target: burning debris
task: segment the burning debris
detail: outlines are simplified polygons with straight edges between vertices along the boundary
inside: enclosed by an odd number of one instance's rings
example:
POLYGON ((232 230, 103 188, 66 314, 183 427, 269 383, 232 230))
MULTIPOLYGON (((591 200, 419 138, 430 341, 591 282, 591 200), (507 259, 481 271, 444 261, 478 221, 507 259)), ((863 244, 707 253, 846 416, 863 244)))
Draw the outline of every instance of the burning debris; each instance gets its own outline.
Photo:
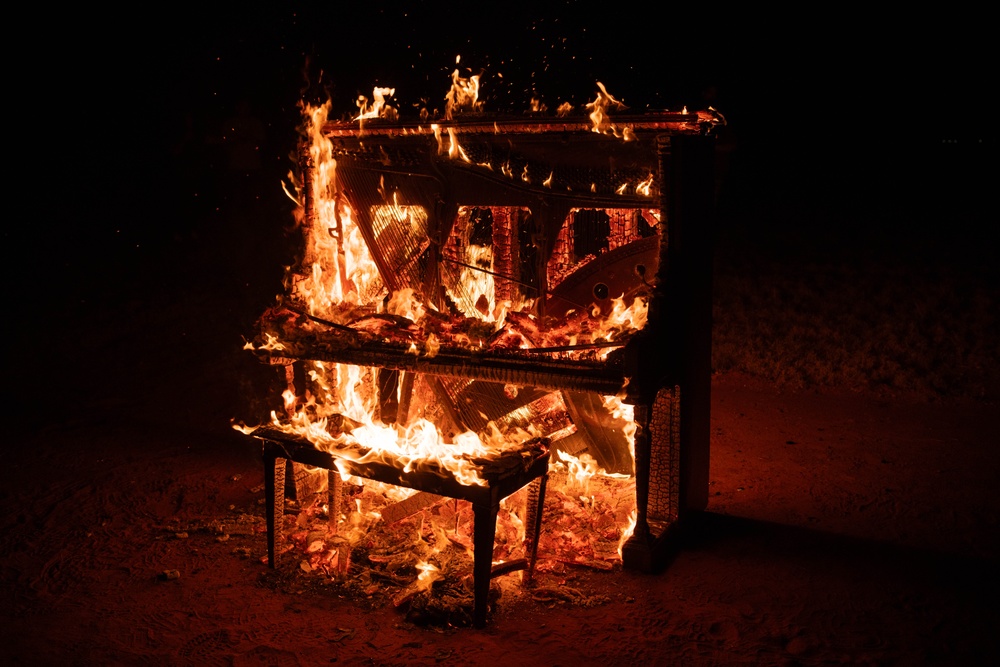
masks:
MULTIPOLYGON (((329 527, 329 508, 324 490, 308 496, 283 516, 283 544, 276 546, 285 560, 297 564, 300 575, 321 578, 362 599, 378 599, 397 608, 406 619, 415 624, 465 626, 473 624, 475 604, 473 580, 474 548, 474 516, 470 503, 369 481, 351 485, 343 492, 353 509, 334 534, 329 527)), ((537 573, 547 582, 532 589, 530 595, 545 603, 594 604, 594 600, 559 597, 559 584, 574 567, 611 572, 620 562, 621 526, 634 510, 634 488, 629 481, 601 475, 585 479, 562 463, 553 465, 544 511, 546 528, 540 538, 537 573)), ((518 588, 530 560, 523 541, 527 489, 502 502, 498 516, 492 557, 494 577, 506 572, 522 573, 513 579, 495 578, 489 591, 489 606, 523 594, 518 588)))
POLYGON ((638 522, 648 534, 647 515, 638 505, 634 450, 638 424, 631 403, 646 396, 631 381, 638 371, 637 350, 656 294, 663 228, 661 155, 666 134, 703 134, 715 126, 714 114, 667 114, 610 121, 610 114, 626 108, 601 85, 587 117, 575 119, 566 104, 550 119, 538 105, 530 118, 485 118, 479 98, 480 76, 462 77, 456 68, 440 121, 403 122, 388 100, 396 90, 375 87, 372 102, 361 96, 354 121, 329 122, 330 105, 304 106, 300 174, 294 176, 296 213, 303 235, 303 253, 286 278, 287 292, 259 319, 259 332, 245 347, 285 373, 284 407, 273 411, 269 425, 241 429, 263 441, 267 469, 269 559, 293 553, 302 572, 347 582, 368 596, 387 583, 400 588, 392 602, 418 616, 484 621, 490 577, 517 570, 529 583, 535 570, 555 573, 568 565, 610 570, 621 562, 622 546, 638 522), (284 495, 307 498, 295 514, 285 515, 284 495))

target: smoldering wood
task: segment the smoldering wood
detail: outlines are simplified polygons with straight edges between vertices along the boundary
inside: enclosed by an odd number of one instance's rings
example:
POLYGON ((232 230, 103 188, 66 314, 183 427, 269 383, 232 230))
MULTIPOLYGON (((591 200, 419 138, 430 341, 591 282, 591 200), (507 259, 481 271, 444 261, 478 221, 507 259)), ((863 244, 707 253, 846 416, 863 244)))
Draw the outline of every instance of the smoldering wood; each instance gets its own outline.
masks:
MULTIPOLYGON (((261 441, 265 470, 265 501, 268 536, 268 563, 273 568, 278 568, 276 546, 281 536, 281 521, 285 500, 283 489, 286 460, 328 470, 342 470, 352 475, 456 499, 467 500, 472 504, 474 518, 473 531, 474 560, 473 571, 475 607, 473 617, 476 627, 484 627, 488 610, 488 600, 497 517, 501 500, 511 495, 538 478, 547 477, 549 460, 548 442, 539 439, 523 443, 518 451, 509 451, 490 458, 474 459, 479 466, 487 467, 481 474, 486 486, 463 484, 448 471, 430 464, 425 470, 407 470, 397 461, 376 461, 365 463, 338 457, 333 453, 319 450, 309 440, 269 427, 260 427, 250 434, 261 441)), ((544 504, 544 495, 539 495, 539 515, 544 504)))
MULTIPOLYGON (((499 153, 516 148, 519 159, 554 166, 554 171, 587 175, 576 185, 583 186, 597 173, 596 187, 546 187, 455 163, 435 153, 433 140, 419 124, 367 123, 363 141, 356 123, 329 123, 322 130, 327 137, 338 137, 339 197, 349 198, 360 219, 359 228, 388 287, 414 287, 430 304, 443 305, 438 273, 443 247, 454 223, 461 196, 472 196, 481 206, 530 207, 536 254, 527 281, 515 269, 523 265, 507 262, 503 270, 491 273, 509 289, 527 283, 536 285, 539 314, 555 309, 561 280, 572 272, 562 267, 550 275, 545 264, 553 254, 560 227, 572 208, 599 209, 658 207, 663 216, 663 242, 651 236, 613 257, 611 250, 590 268, 606 274, 618 256, 642 249, 642 286, 652 292, 648 327, 602 361, 550 357, 585 351, 549 346, 540 351, 443 348, 433 355, 413 354, 406 344, 352 335, 290 338, 290 349, 279 352, 282 358, 330 361, 392 370, 546 389, 614 394, 625 388, 627 402, 634 404, 639 432, 636 437, 636 491, 640 518, 633 538, 626 546, 625 566, 648 570, 657 559, 657 547, 672 531, 659 529, 662 520, 676 525, 687 513, 704 508, 707 491, 708 451, 708 389, 710 377, 710 249, 713 131, 720 121, 713 113, 656 113, 645 117, 615 117, 643 141, 629 142, 595 133, 588 123, 535 120, 495 122, 464 120, 446 123, 467 137, 466 148, 499 153), (679 418, 670 417, 679 439, 678 469, 650 488, 649 474, 658 467, 659 443, 646 432, 658 391, 678 388, 679 418), (428 210, 427 229, 408 239, 403 225, 393 226, 382 240, 376 240, 368 203, 384 201, 383 174, 404 205, 417 204, 428 210), (657 171, 657 189, 650 198, 614 191, 626 164, 657 171), (649 512, 650 505, 672 508, 663 520, 658 511, 649 512), (651 262, 647 246, 656 249, 651 262)), ((477 506, 477 538, 493 509, 491 504, 477 506)), ((583 297, 562 282, 563 300, 575 307, 583 297)), ((518 474, 517 467, 491 461, 494 475, 518 474)), ((305 210, 307 225, 317 224, 316 205, 307 199, 305 210)), ((458 430, 462 424, 460 411, 450 404, 450 430, 458 430)), ((315 166, 303 156, 304 183, 312 184, 315 166)), ((477 539, 477 557, 484 553, 483 540, 477 539)), ((477 577, 477 599, 481 596, 482 576, 477 577)))
POLYGON ((386 507, 381 510, 382 521, 389 525, 412 515, 444 499, 444 496, 425 492, 419 492, 392 505, 386 507))

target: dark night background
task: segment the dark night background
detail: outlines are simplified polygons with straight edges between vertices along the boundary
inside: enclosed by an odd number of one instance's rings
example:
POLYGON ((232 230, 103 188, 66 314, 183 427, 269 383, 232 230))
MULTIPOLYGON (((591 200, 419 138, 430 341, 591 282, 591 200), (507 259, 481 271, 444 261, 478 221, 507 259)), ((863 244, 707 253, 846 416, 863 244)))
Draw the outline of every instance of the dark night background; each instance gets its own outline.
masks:
MULTIPOLYGON (((839 317, 853 320, 846 351, 906 350, 914 338, 931 348, 950 334, 974 340, 938 365, 994 345, 990 298, 949 303, 951 285, 997 298, 996 221, 995 28, 976 10, 955 3, 884 14, 840 4, 730 9, 714 3, 638 7, 568 1, 548 3, 236 3, 156 3, 117 8, 32 6, 8 18, 13 47, 7 81, 8 220, 3 229, 8 298, 7 415, 12 432, 0 488, 1 647, 39 662, 71 649, 80 665, 117 654, 179 660, 243 651, 240 664, 279 664, 305 636, 316 656, 396 642, 411 653, 431 655, 438 643, 397 625, 390 608, 373 622, 322 598, 285 596, 257 583, 263 565, 204 534, 187 541, 164 539, 161 524, 256 506, 260 453, 228 425, 249 407, 247 385, 272 372, 239 350, 255 319, 281 289, 283 266, 293 257, 292 204, 281 190, 296 144, 300 100, 332 101, 333 113, 346 116, 375 85, 394 87, 402 115, 415 114, 417 105, 442 106, 456 61, 482 75, 484 110, 522 112, 536 94, 551 108, 593 101, 599 80, 632 110, 716 107, 728 120, 718 140, 717 273, 733 312, 780 332, 797 290, 834 307, 815 314, 823 337, 838 334, 839 317), (222 129, 244 101, 264 127, 259 169, 230 169, 222 129), (340 646, 299 622, 318 611, 360 633, 340 646), (756 308, 773 294, 756 270, 763 265, 790 298, 757 320, 756 308), (879 293, 856 318, 852 297, 886 277, 907 285, 879 293), (929 300, 908 308, 891 308, 911 284, 938 287, 929 300), (870 333, 865 316, 892 309, 891 325, 870 333), (952 327, 970 302, 982 311, 969 328, 952 327), (854 343, 903 330, 885 349, 854 343), (180 582, 156 581, 167 567, 187 568, 180 582), (831 267, 810 287, 802 267, 831 267), (719 267, 745 250, 752 261, 719 267), (840 277, 866 287, 841 291, 840 277)), ((439 635, 460 657, 468 636, 489 657, 492 643, 542 649, 567 634, 570 657, 587 650, 573 622, 614 652, 624 627, 603 617, 649 607, 640 643, 612 664, 643 664, 666 647, 706 660, 716 648, 723 664, 857 664, 863 656, 926 657, 967 655, 995 645, 995 594, 980 574, 995 570, 996 539, 995 432, 989 401, 899 400, 889 393, 788 391, 765 382, 748 387, 736 373, 728 386, 713 377, 712 514, 720 531, 673 564, 670 579, 624 579, 634 597, 601 609, 572 608, 544 619, 537 638, 531 619, 499 619, 523 635, 439 635), (819 638, 813 654, 802 647, 810 632, 819 638)), ((945 376, 961 379, 966 368, 958 362, 945 376)), ((264 537, 255 534, 244 541, 258 551, 264 537)), ((988 360, 977 377, 997 376, 988 360)))
POLYGON ((879 17, 838 6, 813 15, 690 5, 676 10, 666 3, 655 16, 632 9, 596 13, 580 2, 468 6, 412 1, 403 9, 378 9, 346 3, 279 3, 269 7, 165 5, 137 14, 70 10, 48 20, 30 57, 22 96, 23 132, 41 143, 29 181, 46 192, 33 216, 54 225, 56 252, 74 256, 84 246, 112 262, 143 263, 143 253, 162 254, 176 213, 188 213, 190 192, 176 180, 178 172, 211 182, 221 180, 219 157, 206 142, 243 97, 268 127, 264 164, 273 190, 286 171, 307 70, 312 80, 307 96, 317 99, 328 92, 336 112, 351 113, 355 98, 378 85, 394 86, 403 113, 424 98, 440 106, 457 56, 464 66, 483 73, 482 93, 487 110, 523 110, 535 92, 552 108, 565 99, 578 106, 593 99, 598 80, 635 112, 648 108, 717 107, 730 121, 725 139, 734 146, 723 204, 727 222, 769 210, 769 217, 809 225, 802 215, 817 212, 847 213, 849 218, 939 226, 943 240, 953 235, 939 214, 986 201, 975 194, 987 188, 982 154, 994 148, 995 132, 988 105, 989 30, 969 12, 879 17))
POLYGON ((664 5, 655 16, 634 10, 593 12, 582 2, 465 6, 413 1, 405 9, 311 3, 263 7, 158 5, 135 13, 73 8, 22 26, 33 39, 13 77, 21 91, 11 124, 12 145, 23 145, 27 164, 12 158, 20 214, 4 227, 8 272, 17 278, 7 330, 18 353, 8 367, 18 386, 12 414, 40 417, 50 411, 42 396, 54 374, 77 372, 65 391, 89 392, 77 331, 101 326, 104 309, 140 308, 158 295, 198 294, 209 287, 231 295, 227 312, 216 313, 218 336, 244 331, 280 288, 281 268, 292 256, 285 230, 293 207, 281 191, 296 141, 299 101, 332 99, 335 115, 355 112, 355 100, 377 85, 393 86, 403 115, 426 103, 440 108, 456 62, 483 74, 481 94, 486 110, 518 112, 537 94, 553 109, 564 100, 578 106, 594 99, 597 81, 634 110, 717 107, 729 121, 720 137, 718 227, 721 241, 820 255, 867 252, 964 264, 988 262, 994 247, 995 127, 988 104, 988 27, 967 13, 879 17, 833 6, 814 14, 664 5), (243 99, 265 127, 260 168, 250 173, 228 169, 221 128, 243 99))
POLYGON ((524 110, 535 93, 553 109, 564 100, 578 106, 593 99, 598 81, 633 110, 716 107, 729 121, 720 138, 719 230, 731 240, 820 253, 860 247, 917 257, 928 252, 977 262, 993 250, 995 128, 987 104, 988 28, 967 13, 880 17, 832 6, 814 14, 705 6, 661 7, 655 16, 632 9, 596 13, 580 2, 470 6, 414 1, 393 9, 338 3, 281 3, 267 7, 161 5, 134 12, 71 8, 26 26, 34 47, 21 51, 20 98, 10 130, 16 145, 26 140, 27 170, 11 159, 23 212, 4 229, 9 275, 21 276, 12 292, 18 326, 8 326, 19 353, 11 369, 24 387, 15 403, 15 414, 45 408, 36 396, 47 374, 78 363, 73 327, 99 325, 100 308, 147 301, 159 292, 201 290, 208 285, 232 292, 233 311, 219 317, 244 328, 280 287, 281 265, 289 260, 284 229, 292 207, 281 191, 295 143, 299 100, 332 98, 334 113, 351 114, 357 95, 370 95, 374 85, 393 86, 403 115, 426 102, 439 109, 456 63, 483 73, 481 94, 486 110, 524 110), (266 127, 260 170, 242 175, 227 168, 220 128, 243 99, 266 127))

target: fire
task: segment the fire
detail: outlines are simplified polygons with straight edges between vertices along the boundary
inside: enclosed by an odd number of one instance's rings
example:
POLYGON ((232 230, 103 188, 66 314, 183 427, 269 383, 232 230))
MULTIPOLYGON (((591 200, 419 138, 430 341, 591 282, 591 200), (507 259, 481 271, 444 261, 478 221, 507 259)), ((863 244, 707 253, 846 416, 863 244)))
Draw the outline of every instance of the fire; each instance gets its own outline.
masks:
POLYGON ((465 162, 471 163, 470 159, 462 148, 458 140, 458 136, 456 130, 450 126, 447 130, 448 141, 445 145, 444 137, 441 126, 435 123, 430 125, 437 144, 437 153, 440 155, 446 155, 450 158, 455 159, 460 159, 465 162))
POLYGON ((598 81, 597 85, 599 89, 597 96, 593 102, 587 104, 586 108, 590 110, 590 119, 592 123, 592 131, 596 133, 606 133, 612 129, 607 113, 610 110, 620 110, 627 107, 608 93, 604 85, 598 81))
POLYGON ((448 130, 450 143, 448 151, 448 155, 453 159, 461 159, 466 162, 471 162, 459 143, 457 138, 457 134, 454 128, 449 128, 448 130))
POLYGON ((309 156, 316 169, 316 177, 311 185, 317 218, 308 228, 307 248, 313 261, 311 275, 296 285, 296 290, 313 315, 329 315, 334 305, 341 303, 361 304, 363 296, 376 288, 380 281, 375 264, 360 232, 353 219, 353 213, 346 199, 336 186, 336 162, 333 157, 333 144, 321 131, 327 121, 330 108, 330 101, 322 105, 304 107, 306 122, 304 131, 309 141, 309 156), (338 258, 335 262, 324 261, 325 258, 338 258))
POLYGON ((452 74, 452 86, 446 95, 445 117, 448 121, 453 119, 453 113, 461 111, 478 111, 480 107, 478 100, 480 81, 480 75, 473 75, 467 78, 460 76, 459 70, 455 69, 452 74))
POLYGON ((465 261, 460 274, 459 284, 462 288, 460 292, 449 289, 448 293, 465 316, 492 321, 496 321, 495 279, 491 271, 493 267, 493 248, 470 244, 466 249, 465 261))
POLYGON ((357 120, 376 118, 384 118, 388 120, 394 120, 398 117, 394 108, 386 105, 386 97, 392 97, 395 93, 395 89, 386 87, 375 87, 373 90, 373 102, 369 107, 368 100, 365 96, 359 96, 357 103, 361 113, 354 119, 357 120))
POLYGON ((418 576, 416 588, 419 590, 429 590, 435 581, 439 580, 444 576, 439 568, 432 564, 421 560, 416 567, 420 572, 418 576))
POLYGON ((584 453, 579 457, 575 457, 563 451, 558 451, 557 455, 560 461, 566 466, 567 472, 566 490, 568 494, 586 496, 588 492, 589 481, 601 471, 594 457, 584 453))
POLYGON ((623 551, 626 541, 631 537, 634 532, 635 527, 637 523, 637 513, 634 509, 629 516, 629 521, 622 531, 621 538, 619 541, 617 552, 620 558, 623 557, 623 551))
MULTIPOLYGON (((458 243, 448 238, 452 225, 437 237, 442 211, 421 201, 408 201, 388 174, 378 181, 377 202, 359 203, 338 176, 334 145, 324 131, 332 104, 302 105, 303 135, 312 176, 288 196, 297 204, 296 219, 302 222, 306 250, 301 264, 289 276, 289 311, 273 310, 292 319, 309 335, 335 328, 362 341, 377 340, 386 327, 398 336, 399 350, 409 349, 408 363, 461 349, 483 350, 501 340, 507 350, 558 354, 558 359, 603 360, 647 323, 647 299, 624 294, 588 308, 585 304, 554 323, 543 322, 544 309, 534 307, 537 294, 516 283, 521 264, 505 258, 499 248, 500 227, 479 229, 475 242, 469 229, 485 224, 463 205, 450 209, 467 229, 458 243), (437 279, 411 285, 395 274, 424 260, 429 247, 442 267, 437 279), (394 236, 419 239, 418 252, 388 260, 372 248, 394 236)), ((439 418, 446 391, 462 392, 465 387, 431 387, 438 378, 410 378, 428 397, 404 419, 381 417, 378 369, 319 361, 301 362, 308 379, 305 390, 283 392, 283 410, 271 412, 272 427, 305 438, 320 450, 333 453, 343 480, 361 486, 350 469, 370 463, 389 463, 408 472, 417 471, 450 477, 467 486, 486 486, 482 462, 538 437, 554 443, 550 489, 570 525, 582 515, 603 512, 610 518, 588 534, 575 535, 571 527, 558 533, 578 555, 587 549, 584 542, 602 540, 612 546, 602 552, 592 549, 585 562, 605 564, 614 560, 605 552, 620 548, 635 522, 634 484, 629 475, 607 473, 593 456, 579 449, 559 449, 577 430, 568 416, 546 423, 541 416, 569 414, 567 395, 508 384, 502 387, 505 400, 522 402, 512 412, 492 420, 485 415, 475 431, 452 428, 439 418), (552 409, 534 409, 540 402, 552 409)), ((463 77, 454 69, 443 120, 429 125, 438 159, 471 162, 451 121, 456 113, 479 111, 480 76, 463 77)), ((357 510, 341 517, 340 547, 310 539, 304 543, 313 569, 322 555, 334 570, 345 572, 349 562, 349 548, 381 521, 378 512, 356 499, 357 510)), ((587 106, 593 131, 634 139, 633 128, 615 129, 607 113, 625 108, 599 81, 597 98, 587 106)), ((360 95, 356 120, 396 118, 389 101, 396 89, 375 87, 372 102, 360 95)), ((612 419, 625 423, 622 434, 634 456, 633 408, 617 396, 604 396, 600 404, 612 419)), ((284 338, 278 325, 248 347, 294 357, 295 339, 284 338)), ((497 171, 523 189, 531 185, 528 165, 497 155, 494 164, 497 171)), ((411 566, 418 571, 416 587, 425 591, 445 573, 425 555, 411 566)), ((516 503, 508 499, 503 529, 523 537, 525 524, 516 503)), ((620 187, 619 194, 651 195, 654 177, 639 181, 644 170, 620 187)), ((531 210, 494 206, 490 214, 516 225, 530 219, 531 210)), ((457 521, 449 534, 436 528, 435 550, 463 540, 457 521)), ((556 172, 533 168, 532 175, 543 188, 552 188, 556 172)), ((627 234, 614 243, 626 243, 638 237, 636 215, 627 234)), ((536 238, 517 239, 505 241, 534 251, 536 238)), ((494 169, 493 165, 449 165, 449 169, 494 169)), ((658 211, 642 209, 643 220, 658 219, 658 211)), ((473 150, 478 147, 472 132, 462 137, 473 150)), ((556 111, 562 118, 573 111, 567 102, 556 111)), ((571 270, 593 258, 573 257, 571 270)), ((540 114, 545 109, 536 98, 532 108, 540 114)), ((416 131, 430 137, 424 124, 416 131)), ((393 397, 402 405, 401 389, 393 397)))
POLYGON ((654 179, 654 175, 650 174, 648 178, 639 183, 636 187, 636 193, 645 196, 651 196, 651 189, 654 179))
POLYGON ((612 308, 603 321, 603 326, 598 330, 597 335, 606 335, 611 336, 622 330, 635 330, 642 329, 646 324, 648 312, 648 303, 643 299, 635 299, 627 306, 625 302, 624 295, 611 300, 612 308))

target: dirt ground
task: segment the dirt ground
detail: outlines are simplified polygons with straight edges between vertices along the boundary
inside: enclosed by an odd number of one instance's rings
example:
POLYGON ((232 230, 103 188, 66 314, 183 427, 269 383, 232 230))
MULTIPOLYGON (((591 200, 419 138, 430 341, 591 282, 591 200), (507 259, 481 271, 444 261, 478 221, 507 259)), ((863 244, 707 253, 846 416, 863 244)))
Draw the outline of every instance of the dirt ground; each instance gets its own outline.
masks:
POLYGON ((255 364, 239 353, 240 313, 256 310, 221 276, 216 290, 193 291, 182 301, 132 300, 112 311, 94 307, 78 318, 86 358, 63 381, 58 411, 30 384, 16 406, 30 405, 8 431, 0 511, 0 653, 5 664, 384 665, 642 665, 994 664, 1000 653, 997 587, 990 576, 999 556, 995 485, 1000 476, 995 405, 982 402, 825 391, 787 392, 732 374, 713 381, 710 504, 674 561, 658 575, 566 569, 543 574, 539 584, 566 591, 559 600, 540 600, 515 588, 501 597, 484 630, 415 626, 391 606, 374 599, 351 599, 293 569, 273 574, 263 563, 265 533, 233 530, 226 541, 208 527, 177 538, 176 526, 205 526, 251 514, 261 526, 263 472, 256 441, 229 428, 239 411, 241 383, 255 364), (227 317, 217 294, 236 294, 227 317))

